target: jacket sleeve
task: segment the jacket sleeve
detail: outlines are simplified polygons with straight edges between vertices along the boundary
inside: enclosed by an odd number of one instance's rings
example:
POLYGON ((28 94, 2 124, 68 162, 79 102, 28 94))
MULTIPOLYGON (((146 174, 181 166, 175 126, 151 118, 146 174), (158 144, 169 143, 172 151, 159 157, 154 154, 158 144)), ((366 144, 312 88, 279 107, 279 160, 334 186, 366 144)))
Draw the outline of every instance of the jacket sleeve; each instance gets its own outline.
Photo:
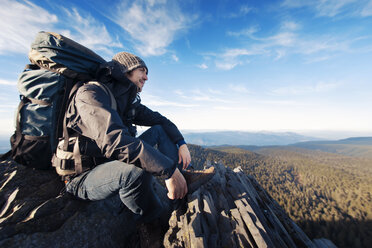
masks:
POLYGON ((179 130, 175 124, 165 117, 159 113, 153 111, 145 106, 141 104, 136 108, 136 114, 133 123, 137 125, 146 126, 161 125, 167 134, 170 138, 175 144, 181 140, 184 140, 184 138, 179 130))
POLYGON ((68 122, 68 127, 74 130, 82 135, 95 141, 101 152, 104 157, 114 160, 118 160, 127 163, 134 164, 155 175, 169 178, 173 173, 176 167, 173 161, 147 144, 136 138, 130 136, 126 127, 123 123, 116 110, 111 108, 111 99, 99 86, 91 84, 87 84, 79 88, 74 99, 71 103, 67 114, 68 122))

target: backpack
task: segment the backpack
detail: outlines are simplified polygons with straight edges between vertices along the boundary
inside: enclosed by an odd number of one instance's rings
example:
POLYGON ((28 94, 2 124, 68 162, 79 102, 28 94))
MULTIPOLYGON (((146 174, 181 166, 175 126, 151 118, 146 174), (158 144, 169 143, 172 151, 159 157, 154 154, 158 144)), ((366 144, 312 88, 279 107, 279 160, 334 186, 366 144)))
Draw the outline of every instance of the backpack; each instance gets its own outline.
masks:
POLYGON ((18 89, 20 93, 20 102, 16 114, 16 129, 10 140, 11 146, 10 156, 17 162, 23 165, 39 169, 50 169, 52 156, 56 151, 59 138, 63 136, 63 121, 68 102, 82 83, 94 79, 98 66, 106 61, 94 52, 70 39, 59 34, 48 32, 39 32, 31 46, 29 57, 31 64, 26 66, 25 70, 20 74, 18 82, 18 89))

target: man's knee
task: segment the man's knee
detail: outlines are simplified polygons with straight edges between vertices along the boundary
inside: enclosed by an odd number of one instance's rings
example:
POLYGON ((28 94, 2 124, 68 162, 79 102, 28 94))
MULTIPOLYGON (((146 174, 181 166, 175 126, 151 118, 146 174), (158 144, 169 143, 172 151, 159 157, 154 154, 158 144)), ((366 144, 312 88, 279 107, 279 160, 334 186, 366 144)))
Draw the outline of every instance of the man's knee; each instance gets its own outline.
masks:
POLYGON ((132 166, 128 174, 128 170, 125 170, 125 173, 122 173, 121 178, 120 177, 122 188, 126 188, 137 189, 146 188, 150 186, 152 181, 152 175, 144 170, 135 166, 129 165, 132 166))

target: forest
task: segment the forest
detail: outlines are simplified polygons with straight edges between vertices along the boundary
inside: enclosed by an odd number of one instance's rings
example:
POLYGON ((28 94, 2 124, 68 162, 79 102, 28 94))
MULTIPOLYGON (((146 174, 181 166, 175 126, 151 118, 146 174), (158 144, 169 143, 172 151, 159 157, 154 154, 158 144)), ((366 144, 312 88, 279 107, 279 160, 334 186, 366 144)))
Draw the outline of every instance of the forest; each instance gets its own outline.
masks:
POLYGON ((372 247, 372 159, 353 157, 324 152, 292 147, 279 148, 281 147, 259 149, 253 152, 235 147, 218 147, 209 149, 194 145, 190 145, 194 168, 201 168, 210 163, 220 162, 228 167, 234 168, 239 166, 248 174, 254 176, 262 186, 283 208, 286 212, 305 232, 311 239, 318 238, 327 238, 339 247, 372 247))

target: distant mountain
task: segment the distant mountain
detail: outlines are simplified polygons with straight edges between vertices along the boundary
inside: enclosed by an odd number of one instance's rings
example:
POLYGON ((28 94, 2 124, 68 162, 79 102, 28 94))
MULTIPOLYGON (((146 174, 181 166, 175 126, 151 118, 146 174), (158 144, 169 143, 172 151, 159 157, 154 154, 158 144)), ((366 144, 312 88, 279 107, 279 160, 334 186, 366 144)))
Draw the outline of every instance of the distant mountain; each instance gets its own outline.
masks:
POLYGON ((278 145, 265 146, 243 145, 235 145, 237 146, 230 145, 210 146, 210 148, 221 151, 237 153, 244 153, 244 151, 250 151, 259 153, 263 150, 271 149, 292 150, 295 148, 298 148, 311 150, 325 152, 338 154, 355 157, 366 158, 372 158, 372 137, 353 137, 350 138, 339 140, 314 141, 302 142, 282 146, 278 145))
POLYGON ((277 132, 253 132, 231 131, 218 131, 216 132, 194 132, 184 133, 184 137, 188 143, 204 146, 235 145, 233 146, 242 145, 264 146, 275 145, 287 145, 300 142, 311 141, 319 140, 319 138, 310 137, 291 132, 285 132, 281 133, 277 132))
POLYGON ((372 137, 354 137, 345 139, 333 141, 313 141, 296 143, 291 145, 291 146, 303 148, 307 149, 316 150, 333 153, 341 154, 349 156, 357 157, 361 157, 372 158, 372 137))
POLYGON ((301 142, 293 144, 293 145, 297 146, 306 145, 310 145, 315 144, 313 145, 326 144, 340 144, 359 145, 372 145, 372 137, 349 137, 351 138, 336 140, 329 140, 315 141, 311 141, 301 142))

